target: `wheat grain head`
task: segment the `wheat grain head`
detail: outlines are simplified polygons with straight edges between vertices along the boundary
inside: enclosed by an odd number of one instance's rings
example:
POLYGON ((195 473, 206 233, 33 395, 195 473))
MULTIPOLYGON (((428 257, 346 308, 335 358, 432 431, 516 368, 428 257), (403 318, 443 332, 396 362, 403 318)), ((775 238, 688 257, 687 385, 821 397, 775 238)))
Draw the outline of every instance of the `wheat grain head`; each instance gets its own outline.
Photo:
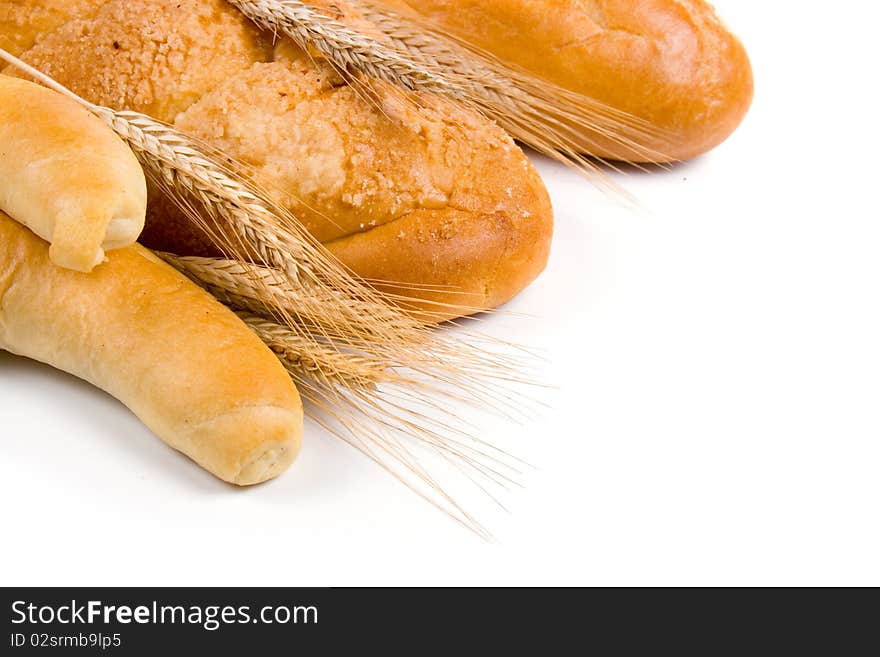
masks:
MULTIPOLYGON (((350 82, 366 90, 365 97, 372 98, 366 78, 383 81, 407 92, 426 92, 450 98, 495 121, 517 139, 535 150, 597 179, 596 163, 582 152, 584 141, 590 142, 589 134, 615 143, 633 154, 634 158, 665 160, 665 156, 646 145, 669 135, 646 121, 581 94, 563 88, 503 62, 493 55, 433 26, 425 19, 413 14, 401 15, 378 1, 348 0, 347 5, 376 28, 376 34, 369 33, 343 16, 333 17, 301 0, 229 0, 243 13, 258 25, 274 33, 287 36, 309 52, 317 52, 350 82)), ((423 101, 411 94, 408 100, 418 105, 423 101)))

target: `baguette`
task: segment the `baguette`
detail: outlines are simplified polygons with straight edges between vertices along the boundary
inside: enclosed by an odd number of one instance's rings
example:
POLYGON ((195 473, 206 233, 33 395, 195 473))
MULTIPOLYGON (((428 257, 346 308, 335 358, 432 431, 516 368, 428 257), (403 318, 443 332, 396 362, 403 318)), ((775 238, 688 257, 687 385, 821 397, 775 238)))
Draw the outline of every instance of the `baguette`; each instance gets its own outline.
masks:
POLYGON ((89 275, 58 268, 50 262, 46 244, 8 216, 0 212, 0 348, 43 362, 93 383, 123 402, 160 438, 221 479, 239 485, 257 484, 283 472, 299 452, 302 428, 302 407, 296 388, 275 356, 233 313, 139 245, 111 252, 108 263, 89 275))
POLYGON ((636 161, 686 160, 705 152, 723 142, 738 126, 748 110, 753 94, 753 79, 749 58, 741 43, 722 23, 706 0, 466 0, 380 0, 398 10, 414 10, 448 32, 542 78, 648 121, 665 133, 641 144, 655 153, 650 156, 609 141, 598 134, 583 134, 583 149, 602 158, 636 161))
MULTIPOLYGON (((437 303, 445 305, 437 320, 505 303, 540 273, 547 261, 552 233, 552 208, 542 181, 523 153, 498 126, 476 114, 439 99, 420 97, 427 109, 420 113, 400 101, 395 91, 376 87, 380 108, 368 103, 325 64, 317 62, 286 40, 267 46, 270 40, 231 6, 219 0, 110 0, 91 16, 73 19, 39 41, 21 57, 94 103, 146 112, 229 153, 251 167, 256 180, 303 221, 310 231, 359 276, 394 283, 385 289, 413 298, 413 307, 438 311, 437 303)), ((218 255, 214 246, 175 210, 152 198, 142 242, 150 247, 185 255, 218 255)))
POLYGON ((144 226, 147 200, 146 180, 138 161, 126 145, 108 127, 73 100, 30 82, 0 75, 0 208, 52 244, 49 253, 54 264, 87 273, 104 260, 105 251, 131 245, 137 240, 144 226))

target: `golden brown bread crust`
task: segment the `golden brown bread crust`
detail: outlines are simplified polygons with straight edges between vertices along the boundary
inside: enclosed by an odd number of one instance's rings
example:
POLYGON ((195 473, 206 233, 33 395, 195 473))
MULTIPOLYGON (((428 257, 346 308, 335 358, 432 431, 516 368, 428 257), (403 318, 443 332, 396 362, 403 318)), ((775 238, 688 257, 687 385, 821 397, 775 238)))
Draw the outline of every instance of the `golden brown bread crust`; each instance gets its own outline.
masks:
POLYGON ((472 213, 448 208, 441 211, 417 210, 398 220, 365 233, 352 235, 326 244, 331 253, 365 278, 380 281, 398 281, 404 284, 375 284, 378 288, 392 295, 412 294, 405 284, 419 285, 423 283, 425 267, 431 270, 431 283, 437 289, 419 289, 417 302, 406 300, 400 305, 428 321, 439 321, 493 307, 503 300, 512 298, 533 280, 535 273, 542 270, 549 256, 549 244, 545 237, 545 227, 524 215, 518 217, 502 212, 488 214, 472 213), (462 289, 461 280, 468 280, 468 285, 462 289))
POLYGON ((34 45, 41 37, 51 32, 74 17, 86 17, 107 0, 0 0, 0 47, 17 56, 34 45))
POLYGON ((92 102, 114 108, 140 111, 167 122, 173 122, 178 113, 230 76, 271 55, 271 43, 252 24, 223 0, 111 0, 93 12, 80 14, 43 38, 22 56, 27 62, 92 102))
MULTIPOLYGON (((93 102, 153 113, 253 166, 257 179, 303 220, 307 227, 359 275, 406 284, 450 286, 457 292, 443 296, 456 305, 491 307, 507 301, 544 269, 552 232, 552 209, 542 181, 519 148, 493 123, 449 103, 431 100, 432 110, 422 115, 385 93, 381 110, 364 101, 325 66, 317 65, 287 41, 274 50, 261 50, 261 36, 231 6, 216 0, 111 0, 92 17, 66 24, 22 57, 45 69, 93 102), (440 229, 448 237, 438 244, 437 257, 412 259, 405 255, 426 246, 384 241, 384 234, 376 233, 383 247, 399 247, 400 257, 369 247, 372 229, 401 221, 407 226, 396 232, 416 236, 415 220, 424 222, 423 236, 440 229), (505 230, 499 236, 460 227, 467 217, 483 228, 489 215, 505 230), (201 23, 201 44, 224 43, 222 53, 187 46, 201 23), (458 263, 455 268, 437 265, 440 253, 458 263), (336 241, 357 234, 344 249, 336 241), (142 37, 145 21, 149 25, 150 43, 142 37), (123 47, 107 46, 115 40, 123 47)), ((152 204, 143 242, 152 247, 187 254, 211 254, 210 244, 173 210, 158 202, 152 204)), ((461 313, 450 308, 449 317, 461 313)))
POLYGON ((55 264, 87 273, 103 261, 106 250, 133 245, 144 227, 147 200, 146 180, 139 162, 129 148, 109 127, 74 100, 32 82, 0 75, 0 208, 51 244, 50 256, 55 264))
POLYGON ((0 348, 44 362, 89 381, 122 401, 158 436, 220 478, 241 485, 254 484, 280 474, 294 459, 300 447, 303 409, 295 387, 277 358, 231 311, 139 245, 111 252, 108 262, 89 275, 62 269, 49 262, 47 244, 0 212, 0 348))
POLYGON ((754 91, 750 61, 741 43, 718 19, 712 6, 703 0, 469 0, 406 0, 409 6, 434 20, 442 27, 539 76, 641 118, 668 133, 670 137, 651 140, 644 145, 666 157, 647 157, 595 135, 588 135, 599 147, 586 147, 592 154, 607 158, 639 161, 688 159, 716 147, 734 131, 747 112, 754 91))

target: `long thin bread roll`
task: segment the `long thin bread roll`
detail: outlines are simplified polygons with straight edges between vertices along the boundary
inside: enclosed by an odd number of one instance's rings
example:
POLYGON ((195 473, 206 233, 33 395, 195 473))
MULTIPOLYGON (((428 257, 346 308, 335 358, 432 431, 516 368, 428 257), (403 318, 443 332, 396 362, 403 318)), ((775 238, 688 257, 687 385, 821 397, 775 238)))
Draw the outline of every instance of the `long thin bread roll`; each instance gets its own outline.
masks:
POLYGON ((0 208, 51 243, 50 258, 58 265, 87 273, 104 260, 105 251, 134 244, 143 229, 146 215, 147 189, 144 173, 132 152, 113 131, 72 99, 28 81, 0 74, 0 208))
POLYGON ((277 476, 291 464, 300 449, 303 416, 301 402, 295 387, 276 357, 233 313, 145 249, 137 245, 112 252, 108 263, 89 275, 59 268, 50 262, 46 244, 8 216, 0 212, 0 348, 38 360, 91 382, 123 402, 159 437, 221 479, 239 485, 255 484, 277 476))

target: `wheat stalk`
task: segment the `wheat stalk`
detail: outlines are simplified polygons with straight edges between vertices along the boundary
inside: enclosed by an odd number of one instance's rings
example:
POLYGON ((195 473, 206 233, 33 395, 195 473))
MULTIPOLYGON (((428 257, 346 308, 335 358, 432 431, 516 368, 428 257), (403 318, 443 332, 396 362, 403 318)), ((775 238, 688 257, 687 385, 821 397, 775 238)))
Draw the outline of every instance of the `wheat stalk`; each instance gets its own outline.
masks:
POLYGON ((383 81, 409 92, 427 92, 451 98, 495 121, 516 138, 539 152, 588 174, 595 174, 596 166, 581 150, 587 134, 609 140, 646 159, 665 159, 663 155, 647 146, 654 138, 668 136, 646 121, 507 65, 491 54, 436 29, 423 20, 399 14, 382 6, 381 2, 348 2, 380 33, 377 38, 345 21, 331 17, 299 0, 229 0, 243 13, 258 25, 275 33, 284 34, 305 49, 315 51, 324 57, 350 82, 357 83, 359 75, 383 81))
POLYGON ((159 182, 165 191, 176 196, 182 193, 198 201, 200 209, 210 216, 211 224, 204 226, 212 231, 231 230, 240 235, 241 242, 254 251, 259 261, 284 271, 291 280, 299 282, 300 265, 312 266, 306 254, 307 249, 290 233, 279 230, 278 216, 266 203, 199 149, 191 139, 143 114, 127 111, 116 111, 102 107, 93 107, 93 112, 115 131, 135 152, 151 179, 159 182))
POLYGON ((232 306, 246 312, 244 319, 280 358, 306 398, 333 418, 331 430, 381 464, 421 495, 470 528, 485 536, 485 530, 452 499, 400 441, 410 439, 481 477, 497 482, 499 475, 479 459, 494 459, 473 446, 461 445, 463 432, 381 396, 375 388, 380 383, 404 387, 400 399, 436 408, 425 392, 447 386, 482 406, 504 401, 485 380, 511 370, 508 363, 478 348, 433 337, 431 330, 384 302, 380 296, 337 264, 291 215, 276 205, 244 176, 235 161, 145 115, 106 108, 89 103, 44 74, 0 48, 0 57, 50 88, 75 100, 105 122, 130 145, 148 175, 229 258, 215 261, 161 254, 179 269, 207 287, 232 306), (427 383, 397 374, 396 368, 411 366, 427 383), (340 351, 332 338, 367 353, 354 355, 340 351))
POLYGON ((279 298, 276 287, 270 287, 260 267, 270 268, 284 280, 285 293, 294 292, 298 314, 305 315, 316 332, 331 335, 359 336, 360 342, 378 341, 386 345, 418 346, 430 339, 430 332, 413 319, 390 305, 375 290, 359 280, 332 257, 305 229, 290 212, 275 203, 247 177, 238 172, 245 168, 226 155, 143 114, 97 106, 81 98, 39 71, 0 49, 0 56, 47 86, 74 99, 108 124, 132 149, 150 178, 185 214, 191 222, 204 232, 219 251, 246 270, 240 280, 246 277, 259 288, 254 294, 282 323, 294 325, 290 313, 290 299, 279 298))
MULTIPOLYGON (((231 259, 178 255, 160 252, 158 255, 230 306, 260 314, 271 314, 273 309, 280 308, 297 322, 326 337, 347 346, 374 350, 384 344, 382 334, 376 331, 377 325, 391 323, 399 313, 386 305, 380 308, 356 298, 339 298, 334 292, 324 289, 310 289, 304 292, 301 286, 294 286, 279 270, 231 259), (320 326, 315 326, 314 317, 320 317, 320 326)), ((406 341, 420 344, 431 340, 431 334, 415 323, 402 322, 394 339, 402 339, 401 333, 406 329, 406 341)))
MULTIPOLYGON (((462 331, 461 339, 453 342, 415 322, 389 342, 381 335, 373 334, 374 308, 360 305, 357 300, 350 300, 352 314, 361 317, 361 326, 348 322, 344 324, 326 318, 319 334, 333 345, 365 353, 388 369, 408 369, 423 375, 428 379, 443 383, 445 394, 460 394, 460 398, 497 410, 508 403, 491 393, 486 381, 490 379, 524 384, 515 374, 524 367, 520 361, 496 355, 468 341, 485 339, 462 331)), ((186 256, 157 252, 159 256, 230 307, 262 316, 273 316, 273 308, 283 307, 286 315, 294 320, 286 326, 307 335, 316 331, 310 319, 309 307, 321 301, 313 296, 301 296, 277 270, 221 258, 186 256)), ((322 312, 330 314, 335 306, 327 306, 322 312)), ((378 312, 396 313, 390 308, 378 312)))
POLYGON ((381 364, 361 355, 345 353, 311 338, 307 338, 287 327, 247 311, 238 311, 237 314, 275 354, 292 376, 309 378, 328 388, 340 388, 344 390, 373 390, 377 384, 396 382, 403 380, 381 364))
POLYGON ((459 91, 441 70, 416 62, 387 43, 353 29, 349 23, 329 17, 306 3, 295 0, 228 0, 254 23, 272 32, 284 34, 304 49, 317 51, 347 76, 357 72, 399 86, 411 91, 428 91, 453 95, 459 91))

